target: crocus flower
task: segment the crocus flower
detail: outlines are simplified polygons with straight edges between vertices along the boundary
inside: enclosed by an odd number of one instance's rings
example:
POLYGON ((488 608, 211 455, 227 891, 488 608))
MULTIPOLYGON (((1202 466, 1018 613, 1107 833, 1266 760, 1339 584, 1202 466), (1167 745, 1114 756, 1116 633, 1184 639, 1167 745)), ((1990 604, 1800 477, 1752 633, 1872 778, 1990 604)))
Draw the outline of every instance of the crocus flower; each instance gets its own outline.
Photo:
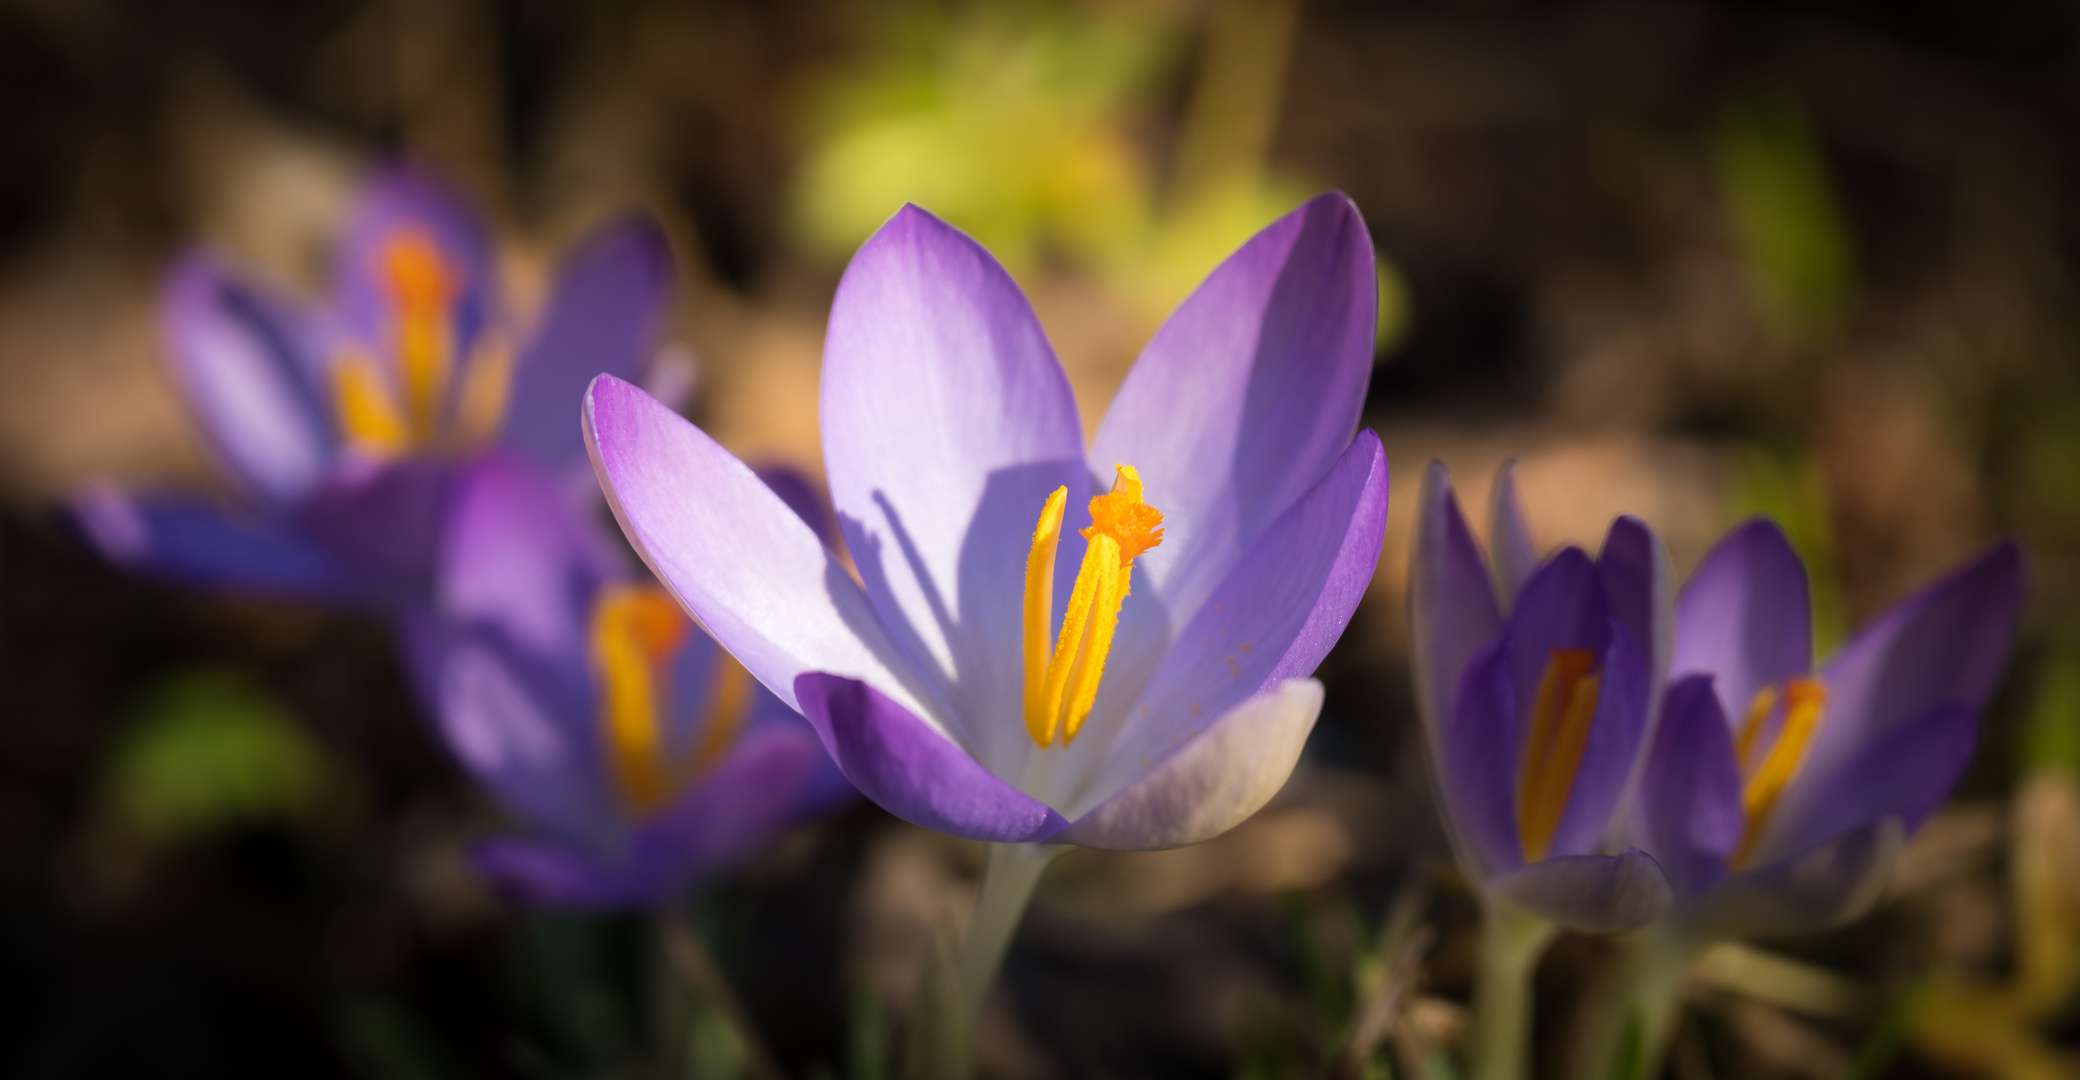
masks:
POLYGON ((1732 531, 1707 556, 1680 593, 1667 702, 1634 808, 1642 841, 1664 865, 1678 897, 1677 920, 1693 938, 1811 931, 1854 917, 1880 893, 1901 842, 1947 795, 1972 757, 1980 714, 2007 661, 2021 604, 2024 568, 2018 544, 2004 541, 1880 616, 1814 671, 1808 578, 1803 564, 1774 523, 1756 519, 1732 531))
POLYGON ((333 296, 321 306, 299 303, 236 275, 209 254, 190 254, 169 275, 163 318, 175 375, 234 494, 231 502, 172 492, 131 495, 99 488, 77 501, 78 518, 97 545, 119 563, 185 583, 381 604, 424 596, 435 559, 453 465, 495 445, 553 471, 583 470, 584 451, 574 416, 586 382, 599 371, 630 375, 654 347, 672 282, 669 255, 658 229, 642 218, 625 218, 596 232, 565 259, 539 321, 520 327, 501 292, 487 236, 465 206, 428 175, 393 167, 368 182, 339 245, 333 296))
POLYGON ((524 826, 526 833, 479 844, 475 861, 501 890, 527 902, 595 909, 651 905, 755 852, 782 830, 853 795, 809 726, 688 621, 667 592, 629 571, 625 558, 550 479, 522 459, 499 454, 460 472, 441 546, 436 601, 406 619, 408 665, 450 749, 471 774, 524 826))
POLYGON ((1216 269, 1155 336, 1119 390, 1088 451, 1070 386, 1023 294, 985 249, 923 210, 905 206, 858 251, 842 280, 831 311, 822 377, 821 422, 828 479, 857 578, 752 473, 703 433, 619 378, 599 378, 585 399, 586 432, 596 470, 628 538, 686 609, 764 684, 807 716, 846 775, 869 797, 907 821, 969 838, 1139 849, 1188 845, 1222 832, 1258 809, 1286 779, 1322 705, 1321 685, 1308 677, 1345 626, 1376 566, 1388 481, 1378 438, 1355 428, 1369 374, 1376 307, 1373 252, 1359 215, 1343 196, 1323 195, 1269 226, 1216 269))
POLYGON ((1641 758, 1668 653, 1671 572, 1659 540, 1642 522, 1626 516, 1614 522, 1596 559, 1569 545, 1538 562, 1515 497, 1513 471, 1507 465, 1497 477, 1490 540, 1496 558, 1492 572, 1465 521, 1443 466, 1434 462, 1425 478, 1410 577, 1412 638, 1419 703, 1448 824, 1464 866, 1485 893, 1573 929, 1608 932, 1638 928, 1660 915, 1670 900, 1669 884, 1651 856, 1624 843, 1621 809, 1641 758))

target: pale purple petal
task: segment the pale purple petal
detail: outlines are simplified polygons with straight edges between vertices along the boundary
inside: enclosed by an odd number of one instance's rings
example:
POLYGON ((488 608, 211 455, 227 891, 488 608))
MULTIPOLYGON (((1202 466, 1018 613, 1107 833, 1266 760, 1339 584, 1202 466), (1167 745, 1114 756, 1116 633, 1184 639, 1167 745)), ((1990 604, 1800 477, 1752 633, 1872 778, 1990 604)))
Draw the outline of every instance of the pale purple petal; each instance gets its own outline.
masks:
POLYGON ((1480 649, 1468 665, 1453 699, 1455 712, 1443 737, 1440 772, 1449 819, 1477 878, 1521 865, 1523 856, 1517 817, 1517 792, 1524 735, 1507 641, 1499 639, 1480 649))
POLYGON ((1508 460, 1498 470, 1492 487, 1489 521, 1489 545, 1498 595, 1506 606, 1510 605, 1536 569, 1539 561, 1536 548, 1525 520, 1517 490, 1515 460, 1508 460))
MULTIPOLYGON (((1063 806, 1072 815, 1107 799, 1237 705, 1290 679, 1310 676, 1346 626, 1377 567, 1388 497, 1388 466, 1376 435, 1364 430, 1326 475, 1265 532, 1183 630, 1137 700, 1110 691, 1111 663, 1089 723, 1066 753, 1073 764, 1060 772, 1088 777, 1086 789, 1063 806)), ((1128 605, 1140 597, 1138 574, 1128 605)))
POLYGON ((1932 707, 1920 717, 1893 727, 1840 765, 1825 772, 1803 769, 1776 809, 1757 850, 1760 858, 1809 847, 1837 834, 1887 818, 1896 818, 1909 835, 1944 801, 1972 760, 1979 730, 1978 713, 1964 705, 1946 704, 1932 707))
POLYGON ((1609 626, 1609 645, 1603 655, 1598 703, 1570 791, 1569 800, 1546 850, 1552 855, 1585 854, 1601 850, 1644 748, 1647 725, 1649 683, 1645 657, 1629 629, 1614 619, 1609 626))
POLYGON ((1129 670, 1146 670, 1180 621, 1195 611, 1261 533, 1345 451, 1356 427, 1371 370, 1377 305, 1376 264, 1362 217, 1346 197, 1334 192, 1316 197, 1267 227, 1215 269, 1154 336, 1119 389, 1089 451, 1090 470, 1107 482, 1116 462, 1136 466, 1167 523, 1165 543, 1136 562, 1136 587, 1162 599, 1122 617, 1114 661, 1129 670))
POLYGON ((392 304, 379 262, 386 244, 403 232, 420 232, 435 244, 460 286, 455 312, 456 345, 463 355, 492 315, 495 301, 495 272, 488 237, 470 207, 451 187, 428 171, 413 166, 393 165, 377 170, 366 183, 338 247, 335 286, 343 329, 364 347, 379 348, 388 340, 392 304))
POLYGON ((580 415, 583 396, 592 379, 601 372, 633 380, 646 358, 655 350, 670 302, 673 274, 670 251, 658 227, 646 217, 630 216, 602 228, 569 256, 562 267, 542 321, 521 354, 514 372, 501 441, 545 467, 558 470, 585 466, 585 452, 580 415))
POLYGON ((442 548, 437 600, 441 613, 449 619, 495 625, 516 644, 543 657, 584 657, 593 597, 602 584, 628 576, 620 554, 580 506, 572 504, 555 481, 521 459, 493 455, 467 466, 455 481, 442 548))
POLYGON ((1709 889, 1725 876, 1727 861, 1741 842, 1747 824, 1741 802, 1742 784, 1729 725, 1709 676, 1693 675, 1679 681, 1669 688, 1637 797, 1638 831, 1646 846, 1663 867, 1679 896, 1690 897, 1709 889))
POLYGON ((812 671, 799 676, 794 692, 800 708, 822 738, 826 750, 863 794, 893 814, 914 824, 962 837, 997 842, 1036 842, 1050 839, 1067 824, 1058 813, 988 771, 952 741, 930 727, 907 708, 863 681, 812 671))
POLYGON ((1779 528, 1771 521, 1756 518, 1733 530, 1716 545, 1685 584, 1677 603, 1677 627, 1670 669, 1671 679, 1691 674, 1711 674, 1729 721, 1740 722, 1757 691, 1810 672, 1812 663, 1810 592, 1805 567, 1779 528))
POLYGON ((1839 925, 1866 913, 1883 893, 1904 840, 1904 832, 1898 820, 1886 819, 1840 835, 1824 843, 1748 873, 1732 876, 1703 898, 1695 911, 1685 916, 1697 935, 1728 938, 1811 933, 1839 925))
POLYGON ((1488 880, 1489 893, 1541 915, 1572 931, 1600 934, 1621 933, 1639 929, 1659 919, 1669 908, 1673 896, 1667 879, 1653 857, 1634 847, 1616 855, 1577 855, 1557 857, 1519 867, 1488 880))
POLYGON ((295 510, 295 525, 337 558, 366 575, 382 579, 407 596, 425 596, 433 588, 454 473, 450 463, 429 459, 401 459, 390 463, 347 458, 295 510))
POLYGON ((238 280, 207 255, 195 254, 183 259, 170 274, 165 288, 162 318, 175 376, 224 470, 256 494, 278 505, 292 501, 311 488, 328 467, 336 451, 326 392, 314 383, 316 347, 301 311, 238 280))
POLYGON ((1511 608, 1508 631, 1518 707, 1527 712, 1535 707, 1538 688, 1555 649, 1584 650, 1601 657, 1609 647, 1612 622, 1600 575, 1595 565, 1579 548, 1565 547, 1555 554, 1534 574, 1511 608))
POLYGON ((384 582, 369 578, 308 538, 276 514, 226 507, 202 498, 171 495, 130 495, 105 486, 81 491, 71 502, 72 517, 88 540, 110 561, 133 571, 190 587, 383 607, 402 598, 384 582))
MULTIPOLYGON (((906 694, 909 675, 866 596, 806 524, 749 469, 700 430, 626 382, 603 375, 587 394, 586 429, 595 469, 626 535, 644 560, 702 626, 780 698, 795 706, 795 677, 815 669, 869 679, 886 693, 906 694)), ((914 692, 904 704, 916 711, 914 692)))
POLYGON ((1863 629, 1826 663, 1821 675, 1830 695, 1823 721, 1813 740, 1806 767, 1819 774, 1861 753, 1863 747, 1941 704, 1959 705, 1976 712, 1985 706, 2008 662, 2023 598, 2024 567, 2020 546, 2011 540, 1998 543, 1967 565, 1898 604, 1863 629))
POLYGON ((1055 839, 1084 846, 1122 850, 1158 850, 1196 844, 1230 830, 1262 808, 1285 784, 1321 711, 1322 686, 1312 679, 1292 679, 1235 706, 1198 735, 1064 830, 1055 839))
POLYGON ((1443 464, 1433 461, 1425 473, 1416 523, 1409 578, 1411 638, 1418 706, 1434 747, 1441 747, 1443 733, 1455 711, 1452 698, 1476 650, 1502 635, 1503 622, 1480 551, 1460 511, 1443 464))

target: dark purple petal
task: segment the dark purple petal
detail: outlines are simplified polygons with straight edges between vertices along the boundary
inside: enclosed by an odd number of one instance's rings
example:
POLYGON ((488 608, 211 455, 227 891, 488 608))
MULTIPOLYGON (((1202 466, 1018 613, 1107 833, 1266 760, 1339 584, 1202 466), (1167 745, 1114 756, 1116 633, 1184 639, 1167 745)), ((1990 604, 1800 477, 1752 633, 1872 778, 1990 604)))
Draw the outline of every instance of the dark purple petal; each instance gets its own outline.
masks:
POLYGON ((965 751, 881 691, 858 680, 811 671, 798 677, 794 692, 803 713, 816 728, 828 752, 863 794, 896 816, 917 825, 966 838, 998 842, 1036 842, 1049 839, 1067 824, 1059 814, 991 773, 965 751))
POLYGON ((1742 780, 1735 757, 1731 730, 1709 676, 1695 675, 1676 682, 1668 691, 1637 798, 1638 834, 1665 871, 1679 896, 1691 897, 1715 885, 1725 875, 1727 859, 1737 850, 1747 826, 1742 805, 1742 780))
POLYGON ((1425 473, 1416 523, 1409 579, 1411 637, 1418 704, 1434 748, 1442 745, 1443 732, 1456 712, 1452 699, 1476 650, 1502 635, 1503 623, 1483 559, 1456 501, 1444 465, 1433 461, 1425 473))
POLYGON ((293 501, 316 483, 333 460, 335 449, 327 392, 314 383, 317 347, 302 311, 232 277, 213 259, 197 253, 178 262, 165 285, 162 318, 174 374, 224 470, 256 494, 278 505, 293 501))
POLYGON ((504 639, 492 628, 455 625, 422 612, 405 619, 402 643, 409 669, 427 699, 443 740, 459 763, 508 810, 535 829, 568 843, 594 848, 609 844, 623 829, 621 814, 607 776, 595 698, 582 664, 552 664, 504 639))
POLYGON ((1887 818, 1896 818, 1909 835, 1946 799, 1973 758, 1979 728, 1978 713, 1964 705, 1937 705, 1919 717, 1894 727, 1828 772, 1802 770, 1775 810, 1758 850, 1759 857, 1807 848, 1833 836, 1887 818))
POLYGON ((1517 793, 1524 732, 1520 719, 1507 640, 1496 640, 1475 654, 1454 697, 1455 712, 1445 733, 1441 757, 1444 800, 1455 833, 1476 865, 1469 867, 1478 878, 1519 866, 1524 861, 1517 817, 1517 793))
POLYGON ((1839 835, 1821 844, 1751 872, 1734 875, 1704 897, 1686 918, 1704 938, 1728 938, 1811 933, 1839 925, 1866 913, 1883 894, 1905 836, 1898 820, 1887 819, 1839 835))
POLYGON ((108 488, 94 488, 76 495, 71 507, 73 518, 89 541, 110 561, 134 571, 187 586, 381 607, 400 598, 382 583, 364 576, 276 515, 231 509, 200 498, 165 495, 134 496, 108 488))
POLYGON ((587 434, 597 474, 626 535, 646 562, 701 625, 767 687, 792 705, 796 677, 805 670, 834 671, 870 678, 881 687, 905 687, 907 666, 885 635, 872 606, 835 557, 788 506, 752 472, 700 430, 626 382, 603 375, 587 394, 587 434))
POLYGON ((661 232, 648 217, 628 216, 601 229, 565 260, 543 319, 522 352, 514 373, 501 441, 545 467, 558 471, 585 466, 585 452, 580 416, 583 394, 595 375, 605 373, 632 380, 647 357, 656 349, 671 297, 673 273, 670 251, 661 232))
POLYGON ((1051 491, 1068 486, 1063 552, 1080 557, 1084 544, 1070 531, 1088 523, 1082 431, 1070 386, 1023 294, 995 259, 974 241, 923 210, 906 205, 855 254, 834 298, 826 341, 820 400, 827 476, 845 537, 866 590, 888 631, 949 705, 948 713, 988 761, 993 740, 1026 740, 1021 711, 1023 574, 1035 524, 1051 491))
POLYGON ((1613 521, 1596 562, 1613 618, 1628 629, 1645 652, 1650 710, 1659 704, 1666 683, 1675 630, 1673 568, 1664 545, 1650 527, 1635 517, 1625 516, 1613 521))
POLYGON ((631 853, 635 859, 671 868, 666 878, 681 883, 717 874, 754 856, 782 832, 807 819, 805 812, 819 793, 817 783, 830 761, 816 733, 806 723, 749 732, 718 766, 666 809, 637 828, 631 853))
POLYGON ((1518 706, 1527 712, 1535 707, 1538 687, 1556 649, 1584 650, 1601 657, 1609 647, 1611 620, 1600 573, 1589 557, 1578 548, 1566 547, 1554 554, 1530 579, 1510 610, 1508 632, 1518 706))
POLYGON ((1730 722, 1742 722, 1757 691, 1812 671, 1811 606, 1806 568, 1775 523, 1756 518, 1733 530, 1714 547, 1683 587, 1677 603, 1676 630, 1670 678, 1693 674, 1711 674, 1730 722))
POLYGON ((340 560, 364 575, 387 582, 402 595, 424 597, 432 591, 454 475, 450 463, 429 459, 402 459, 387 463, 347 458, 294 510, 296 527, 340 560))
POLYGON ((1377 566, 1388 496, 1388 467, 1378 438, 1367 429, 1319 482, 1262 535, 1187 625, 1137 698, 1124 695, 1137 688, 1110 663, 1089 722, 1069 750, 1063 774, 1088 777, 1082 797, 1063 806, 1075 814, 1108 798, 1201 733, 1233 707, 1288 680, 1310 676, 1347 625, 1377 566))
POLYGON ((1828 771, 1937 705, 1959 705, 1976 712, 1984 707, 2007 664, 2023 599, 2024 567, 2020 546, 2011 539, 1997 544, 1965 566, 1890 609, 1854 636, 1821 671, 1830 698, 1805 767, 1817 773, 1828 771))
POLYGON ((528 906, 602 912, 652 905, 659 894, 670 895, 673 890, 661 867, 609 861, 580 846, 552 840, 528 837, 499 837, 479 842, 470 852, 477 869, 500 895, 512 902, 528 906))
POLYGON ((463 356, 495 310, 495 273, 488 238, 467 203, 443 181, 424 169, 406 165, 393 165, 380 169, 367 180, 338 248, 335 286, 344 331, 365 347, 376 347, 387 340, 391 301, 379 264, 385 245, 402 231, 420 231, 436 245, 448 267, 459 279, 455 332, 458 351, 463 356))
POLYGON ((1557 857, 1520 867, 1492 878, 1486 885, 1490 893, 1541 915, 1570 930, 1585 933, 1608 934, 1637 930, 1657 920, 1667 911, 1673 898, 1669 884, 1656 860, 1635 847, 1616 855, 1577 855, 1557 857))
POLYGON ((1646 658, 1630 631, 1614 619, 1609 626, 1610 643, 1603 656, 1598 704, 1562 817, 1548 845, 1551 855, 1584 854, 1600 851, 1644 749, 1648 711, 1649 682, 1646 658))
POLYGON ((1142 668, 1167 641, 1170 630, 1203 602, 1260 534, 1346 450, 1356 427, 1371 370, 1377 306, 1376 263, 1363 220, 1347 198, 1334 192, 1316 197, 1267 227, 1217 267, 1157 332, 1118 390, 1089 451, 1090 470, 1107 483, 1117 462, 1134 465, 1147 485, 1147 499, 1166 513, 1165 543, 1136 563, 1136 583, 1163 601, 1122 616, 1114 657, 1125 668, 1142 668))
POLYGON ((754 467, 755 474, 827 544, 837 539, 836 525, 826 499, 819 485, 800 470, 782 464, 765 464, 754 467))
POLYGON ((1238 704, 1173 753, 1143 771, 1127 786, 1081 817, 1054 838, 1062 842, 1119 850, 1157 850, 1197 844, 1228 831, 1262 808, 1284 786, 1320 713, 1322 685, 1311 679, 1294 679, 1238 704))
POLYGON ((455 482, 443 541, 436 600, 445 618, 497 626, 511 641, 548 661, 583 662, 593 599, 603 583, 628 576, 620 554, 584 511, 569 500, 556 482, 532 465, 515 457, 491 456, 464 467, 455 482))
POLYGON ((1516 461, 1508 460, 1498 469, 1491 493, 1489 523, 1489 547, 1494 567, 1497 592, 1505 606, 1509 606, 1539 565, 1537 551, 1524 518, 1516 484, 1516 461))

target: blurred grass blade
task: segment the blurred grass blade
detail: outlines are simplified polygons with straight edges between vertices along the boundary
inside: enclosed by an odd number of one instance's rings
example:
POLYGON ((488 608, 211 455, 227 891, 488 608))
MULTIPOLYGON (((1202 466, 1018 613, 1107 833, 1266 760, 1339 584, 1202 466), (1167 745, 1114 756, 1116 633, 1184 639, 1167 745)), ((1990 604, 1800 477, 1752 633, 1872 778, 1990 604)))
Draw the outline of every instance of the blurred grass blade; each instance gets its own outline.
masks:
POLYGON ((324 772, 321 754, 284 705, 247 678, 231 672, 199 671, 172 676, 148 692, 112 753, 102 787, 115 812, 146 835, 163 838, 199 836, 235 825, 289 821, 307 812, 318 794, 324 772))

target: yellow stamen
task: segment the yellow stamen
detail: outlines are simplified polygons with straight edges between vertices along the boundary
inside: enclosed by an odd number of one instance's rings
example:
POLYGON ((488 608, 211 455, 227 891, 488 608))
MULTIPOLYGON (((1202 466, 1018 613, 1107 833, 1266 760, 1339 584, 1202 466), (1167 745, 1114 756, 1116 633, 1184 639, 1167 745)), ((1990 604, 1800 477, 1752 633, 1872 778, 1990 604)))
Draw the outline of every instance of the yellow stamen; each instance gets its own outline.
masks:
POLYGON ((412 440, 405 419, 399 412, 383 375, 372 358, 363 353, 350 350, 335 358, 331 368, 336 417, 343 440, 364 453, 379 457, 392 457, 408 448, 412 440))
MULTIPOLYGON (((1785 708, 1782 724, 1766 757, 1747 777, 1742 796, 1746 827, 1741 844, 1732 860, 1733 867, 1741 867, 1751 855, 1775 805, 1800 768, 1807 748, 1823 717, 1828 694, 1825 685, 1816 678, 1799 677, 1787 680, 1784 685, 1785 708)), ((1757 705, 1750 708, 1751 721, 1756 714, 1767 689, 1757 694, 1757 705)), ((1767 714, 1766 705, 1758 710, 1767 714)))
POLYGON ((378 255, 381 278, 387 285, 396 315, 394 344, 413 435, 423 441, 432 439, 441 419, 439 412, 449 377, 454 347, 451 309, 458 284, 436 242, 422 229, 406 229, 387 237, 378 255))
POLYGON ((1553 649, 1538 686, 1532 717, 1532 725, 1520 773, 1518 823, 1524 858, 1533 862, 1545 858, 1569 800, 1599 701, 1601 676, 1596 671, 1597 655, 1588 649, 1553 649))
POLYGON ((507 410, 516 355, 511 343, 499 335, 487 334, 479 338, 463 371, 456 416, 454 437, 458 448, 470 448, 490 442, 497 435, 507 410))
POLYGON ((595 605, 591 630, 593 658, 599 674, 601 719, 610 773, 625 810, 638 817, 652 812, 666 804, 678 784, 667 764, 661 718, 669 661, 684 639, 689 623, 668 595, 652 587, 608 586, 595 605))
POLYGON ((1132 560, 1162 541, 1162 514, 1143 500, 1143 485, 1134 467, 1118 464, 1112 490, 1089 501, 1093 524, 1080 532, 1089 543, 1072 590, 1059 637, 1050 655, 1045 647, 1052 599, 1053 566, 1066 497, 1066 489, 1056 489, 1043 507, 1028 558, 1024 614, 1026 681, 1024 709, 1028 732, 1040 747, 1051 746, 1058 731, 1065 747, 1075 739, 1094 704, 1123 601, 1130 591, 1132 560))
POLYGON ((1736 761, 1744 772, 1749 769, 1755 747, 1763 729, 1776 704, 1777 694, 1774 687, 1765 686, 1755 694, 1740 729, 1736 745, 1736 761))
POLYGON ((715 669, 711 675, 709 697, 704 713, 705 721, 702 737, 693 757, 690 781, 706 775, 735 743, 742 731, 750 710, 752 680, 748 671, 731 656, 718 650, 715 669))

